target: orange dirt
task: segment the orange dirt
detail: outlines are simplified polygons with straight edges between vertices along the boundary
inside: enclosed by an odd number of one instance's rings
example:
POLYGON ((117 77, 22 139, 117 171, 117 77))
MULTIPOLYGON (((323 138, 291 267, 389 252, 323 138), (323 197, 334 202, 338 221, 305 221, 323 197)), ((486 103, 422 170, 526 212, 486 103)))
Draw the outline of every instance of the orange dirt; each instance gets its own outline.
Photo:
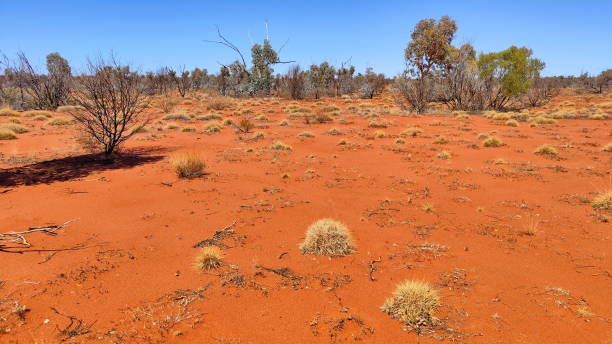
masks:
MULTIPOLYGON (((269 119, 253 121, 266 136, 256 141, 226 125, 219 133, 203 133, 204 121, 170 121, 198 128, 195 133, 159 129, 170 120, 152 124, 149 132, 138 134, 125 145, 123 157, 110 164, 87 156, 75 142, 76 126, 52 127, 22 116, 18 119, 32 130, 13 140, 0 142, 0 233, 77 220, 56 231, 58 235, 28 234, 29 248, 7 243, 0 247, 0 343, 102 342, 107 343, 331 343, 360 341, 366 343, 437 343, 441 340, 470 343, 609 343, 611 337, 611 212, 593 210, 589 202, 599 193, 611 189, 612 154, 601 149, 612 140, 611 120, 558 119, 557 124, 532 126, 522 121, 517 128, 475 114, 461 121, 448 112, 416 117, 395 115, 390 98, 372 100, 329 99, 294 102, 274 99, 236 100, 235 106, 216 112, 235 121, 246 115, 232 115, 246 108, 269 119), (397 283, 407 279, 425 280, 438 289, 442 305, 434 312, 440 323, 417 336, 379 309, 397 283), (346 224, 356 241, 357 252, 341 258, 302 255, 298 248, 308 225, 320 218, 333 218, 346 224), (206 161, 205 175, 194 179, 177 179, 167 158, 183 149, 201 153, 206 161), (227 226, 216 243, 222 248, 224 265, 204 273, 195 269, 196 245, 227 226), (339 107, 332 123, 306 124, 302 119, 291 119, 285 108, 293 102, 304 108, 339 107), (483 148, 478 133, 493 133, 505 143, 501 148, 483 148), (558 150, 556 158, 533 154, 536 147, 548 143, 558 150), (421 127, 423 133, 396 144, 400 132, 409 127, 421 127), (388 128, 368 128, 368 113, 388 122, 388 128), (270 150, 269 145, 277 139, 293 147, 291 151, 270 150), (446 161, 435 157, 444 149, 453 155, 446 161), (525 233, 529 224, 538 224, 535 236, 525 233), (450 140, 445 144, 432 144, 439 135, 450 140), (384 130, 384 138, 372 138, 376 130, 384 130), (297 136, 306 130, 316 135, 312 138, 297 136), (341 135, 325 133, 335 127, 341 135), (66 314, 78 318, 72 325, 66 314), (28 311, 14 311, 22 304, 28 311), (288 118, 289 126, 278 124, 288 118), (434 206, 426 213, 424 205, 434 206)), ((602 112, 610 117, 610 96, 561 95, 541 112, 563 105, 569 113, 607 102, 602 112)), ((208 113, 205 99, 177 107, 184 113, 208 113)))

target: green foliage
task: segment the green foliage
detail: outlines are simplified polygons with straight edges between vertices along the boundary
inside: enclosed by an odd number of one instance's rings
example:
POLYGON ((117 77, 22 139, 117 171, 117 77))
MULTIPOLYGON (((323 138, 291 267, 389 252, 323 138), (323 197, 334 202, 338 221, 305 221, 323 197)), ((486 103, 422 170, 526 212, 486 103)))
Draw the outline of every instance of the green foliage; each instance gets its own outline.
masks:
POLYGON ((426 77, 432 70, 442 66, 447 57, 450 44, 457 29, 455 21, 451 18, 447 16, 443 16, 437 21, 431 18, 422 20, 418 22, 411 35, 412 39, 405 50, 405 59, 411 67, 415 68, 416 75, 420 78, 426 77))
POLYGON ((480 72, 482 78, 495 78, 500 82, 501 91, 505 97, 510 98, 517 97, 525 94, 533 82, 545 65, 541 60, 531 57, 533 51, 525 47, 510 46, 512 47, 497 53, 480 54, 478 61, 478 65, 480 72))
POLYGON ((329 92, 333 86, 336 72, 334 67, 327 62, 324 62, 319 65, 313 64, 308 71, 305 72, 307 84, 307 88, 313 95, 315 99, 317 99, 329 92))

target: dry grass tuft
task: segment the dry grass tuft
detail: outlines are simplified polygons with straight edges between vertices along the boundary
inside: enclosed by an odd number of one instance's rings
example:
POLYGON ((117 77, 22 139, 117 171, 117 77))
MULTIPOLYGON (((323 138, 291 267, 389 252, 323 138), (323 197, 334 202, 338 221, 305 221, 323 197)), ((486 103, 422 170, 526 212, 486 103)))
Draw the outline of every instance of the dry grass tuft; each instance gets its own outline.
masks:
POLYGON ((534 151, 534 154, 541 155, 557 156, 557 151, 552 145, 546 144, 544 144, 540 146, 534 151))
POLYGON ((30 130, 24 126, 21 125, 16 123, 2 123, 4 124, 0 124, 0 129, 4 129, 9 130, 15 133, 16 134, 20 134, 29 132, 30 130))
POLYGON ((56 117, 51 119, 46 123, 47 125, 58 126, 70 125, 76 123, 72 119, 64 117, 56 117))
POLYGON ((483 146, 486 147, 499 147, 503 145, 503 142, 499 139, 493 136, 489 136, 486 140, 483 141, 483 146))
POLYGON ((612 152, 612 142, 609 143, 602 148, 602 151, 607 152, 612 152))
POLYGON ((232 99, 227 97, 214 97, 207 101, 207 102, 206 106, 208 110, 222 110, 226 108, 230 107, 234 105, 234 103, 232 99))
POLYGON ((315 137, 315 136, 312 132, 306 131, 305 131, 301 133, 297 136, 311 138, 315 137))
POLYGON ((376 131, 375 131, 373 135, 375 139, 376 138, 384 138, 385 136, 385 135, 384 131, 378 130, 376 131))
POLYGON ((449 140, 444 137, 439 137, 433 141, 433 144, 445 144, 449 142, 449 140))
POLYGON ((452 156, 453 155, 449 152, 445 150, 446 151, 442 151, 437 154, 436 157, 445 160, 450 159, 452 156))
POLYGON ((433 312, 439 305, 439 297, 437 291, 431 287, 428 283, 419 281, 409 280, 397 285, 392 297, 387 299, 381 308, 381 310, 404 323, 409 328, 418 330, 419 328, 433 325, 435 320, 433 316, 433 312))
POLYGON ((52 116, 52 114, 50 112, 42 110, 32 110, 24 112, 24 117, 36 117, 41 116, 49 118, 53 117, 52 116))
POLYGON ((84 108, 80 106, 69 105, 65 105, 63 106, 59 106, 56 110, 56 112, 73 112, 80 111, 84 110, 84 108))
POLYGON ((213 121, 206 124, 205 124, 203 128, 205 132, 212 133, 220 132, 222 128, 222 124, 220 122, 216 121, 213 121))
POLYGON ((199 254, 196 258, 196 268, 200 270, 210 270, 215 269, 221 266, 222 262, 222 255, 221 251, 218 247, 214 246, 206 246, 208 247, 203 247, 199 254))
POLYGON ((507 121, 506 120, 505 125, 513 127, 518 127, 519 125, 518 121, 514 120, 515 119, 511 119, 507 121))
POLYGON ((399 134, 402 136, 410 136, 414 137, 417 136, 423 132, 423 130, 419 128, 415 127, 411 127, 406 129, 399 134))
POLYGON ((273 150, 292 150, 292 147, 280 141, 273 141, 270 147, 273 150))
POLYGON ((263 132, 259 131, 257 132, 255 132, 251 137, 252 140, 256 140, 265 138, 265 134, 263 132))
POLYGON ((355 251, 352 237, 345 225, 332 219, 320 219, 311 224, 306 231, 306 236, 304 242, 299 245, 302 254, 308 254, 330 256, 330 257, 345 256, 355 251))
POLYGON ((181 152, 174 155, 170 158, 170 163, 178 177, 183 178, 190 178, 195 177, 201 175, 204 168, 205 168, 205 164, 201 157, 199 153, 191 151, 187 151, 185 152, 181 152))
POLYGON ((173 114, 169 114, 163 117, 162 119, 165 120, 177 120, 188 121, 191 119, 189 115, 181 113, 177 113, 173 114))
POLYGON ((0 140, 9 140, 16 139, 17 137, 17 135, 11 130, 3 128, 0 128, 0 140))
POLYGON ((591 204, 594 210, 601 210, 612 211, 612 191, 608 191, 602 193, 598 196, 592 200, 591 204))
POLYGON ((19 112, 9 108, 1 108, 0 111, 0 117, 7 116, 14 117, 18 117, 20 116, 19 112))

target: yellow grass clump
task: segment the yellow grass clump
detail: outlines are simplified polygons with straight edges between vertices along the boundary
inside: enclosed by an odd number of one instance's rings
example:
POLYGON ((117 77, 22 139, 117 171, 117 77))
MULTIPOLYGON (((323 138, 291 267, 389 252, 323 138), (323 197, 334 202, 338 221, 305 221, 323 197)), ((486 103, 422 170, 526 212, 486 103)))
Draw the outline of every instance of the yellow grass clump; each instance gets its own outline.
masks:
POLYGON ((262 139, 266 136, 265 135, 263 132, 257 131, 259 132, 255 132, 252 136, 251 139, 255 140, 262 139))
POLYGON ((503 145, 503 142, 499 139, 493 136, 491 136, 489 137, 483 141, 483 146, 486 147, 499 147, 503 145))
POLYGON ((222 124, 221 123, 217 121, 207 123, 203 128, 205 132, 212 133, 220 132, 222 128, 222 124))
POLYGON ((177 120, 188 121, 191 119, 188 114, 176 113, 174 114, 169 114, 163 117, 162 119, 165 120, 177 120))
POLYGON ((507 121, 504 123, 508 126, 514 127, 518 127, 519 125, 518 121, 513 119, 511 119, 507 121))
POLYGON ((280 141, 273 141, 270 147, 273 150, 292 150, 292 147, 280 141))
POLYGON ((210 98, 207 102, 206 106, 208 110, 222 110, 226 108, 230 107, 234 105, 234 102, 230 99, 232 98, 225 97, 219 96, 221 97, 216 97, 210 98))
POLYGON ((607 152, 612 152, 612 142, 609 143, 602 148, 602 151, 607 152))
POLYGON ((399 134, 402 136, 416 136, 422 133, 423 131, 422 129, 415 127, 411 127, 406 129, 399 134))
POLYGON ((10 117, 16 117, 20 116, 19 112, 9 108, 1 108, 0 111, 0 117, 5 117, 3 116, 10 117))
POLYGON ((399 320, 409 328, 414 329, 433 325, 435 321, 433 313, 439 305, 439 297, 437 291, 427 283, 421 281, 407 280, 397 285, 391 297, 386 300, 381 308, 382 311, 399 320))
POLYGON ((201 157, 199 153, 191 151, 187 151, 185 152, 181 152, 174 155, 170 158, 170 163, 175 172, 179 178, 190 178, 195 177, 201 175, 204 168, 205 168, 205 164, 201 157))
POLYGON ((345 256, 355 251, 355 246, 353 242, 352 235, 343 223, 331 219, 320 219, 311 224, 307 229, 305 240, 298 246, 303 254, 321 255, 333 257, 345 256))
POLYGON ((305 131, 301 133, 297 136, 311 138, 315 137, 315 136, 312 132, 306 131, 305 131))
POLYGON ((69 105, 65 105, 63 106, 59 106, 56 110, 56 112, 73 112, 85 110, 80 106, 69 105))
POLYGON ((55 117, 46 122, 47 125, 57 126, 61 126, 74 124, 74 120, 64 117, 55 117))
POLYGON ((444 137, 439 137, 433 141, 433 144, 445 144, 449 142, 449 140, 444 137))
POLYGON ((215 269, 221 266, 222 262, 222 255, 221 251, 218 247, 214 246, 207 246, 202 249, 196 258, 196 268, 200 270, 210 270, 215 269))
POLYGON ((11 130, 3 128, 0 128, 0 140, 9 140, 16 139, 17 137, 15 133, 11 130))
POLYGON ((544 144, 540 146, 534 151, 534 154, 541 155, 557 156, 557 150, 552 145, 546 144, 544 144))
POLYGON ((602 193, 598 196, 592 200, 591 204, 592 204, 593 209, 597 210, 601 210, 612 211, 612 191, 608 191, 602 193))
POLYGON ((32 110, 24 112, 24 117, 36 117, 40 116, 48 118, 51 118, 52 116, 50 112, 42 110, 32 110))
POLYGON ((4 124, 0 124, 0 128, 9 130, 15 133, 16 134, 20 134, 25 133, 30 131, 29 129, 24 126, 21 125, 16 123, 2 123, 4 124))
POLYGON ((445 150, 446 151, 442 151, 437 154, 436 157, 445 160, 450 159, 452 156, 453 155, 449 152, 445 150))

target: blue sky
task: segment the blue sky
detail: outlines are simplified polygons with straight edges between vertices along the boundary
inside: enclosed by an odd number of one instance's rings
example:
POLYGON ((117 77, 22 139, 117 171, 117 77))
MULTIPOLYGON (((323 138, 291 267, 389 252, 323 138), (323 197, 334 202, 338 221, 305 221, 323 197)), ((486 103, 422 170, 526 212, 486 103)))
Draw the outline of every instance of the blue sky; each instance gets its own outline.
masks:
MULTIPOLYGON (((196 66, 217 72, 220 63, 230 63, 236 58, 231 51, 221 46, 202 42, 216 37, 215 25, 219 25, 224 35, 248 54, 251 40, 260 43, 265 35, 265 22, 269 22, 269 31, 273 45, 277 47, 289 40, 281 55, 282 59, 295 60, 303 67, 326 60, 336 65, 350 58, 359 71, 371 65, 378 72, 394 75, 403 69, 403 50, 410 38, 410 32, 418 20, 448 14, 456 20, 459 28, 454 43, 472 43, 479 52, 501 51, 511 45, 526 46, 534 50, 534 56, 546 61, 545 75, 596 73, 612 66, 612 1, 332 1, 155 1, 100 1, 54 1, 0 0, 0 51, 10 56, 21 50, 37 65, 43 67, 46 54, 56 51, 66 57, 78 72, 88 58, 112 52, 124 62, 132 63, 142 71, 153 70, 165 65, 176 68, 182 65, 190 69, 196 66)), ((276 71, 283 72, 287 66, 279 66, 276 71)))

